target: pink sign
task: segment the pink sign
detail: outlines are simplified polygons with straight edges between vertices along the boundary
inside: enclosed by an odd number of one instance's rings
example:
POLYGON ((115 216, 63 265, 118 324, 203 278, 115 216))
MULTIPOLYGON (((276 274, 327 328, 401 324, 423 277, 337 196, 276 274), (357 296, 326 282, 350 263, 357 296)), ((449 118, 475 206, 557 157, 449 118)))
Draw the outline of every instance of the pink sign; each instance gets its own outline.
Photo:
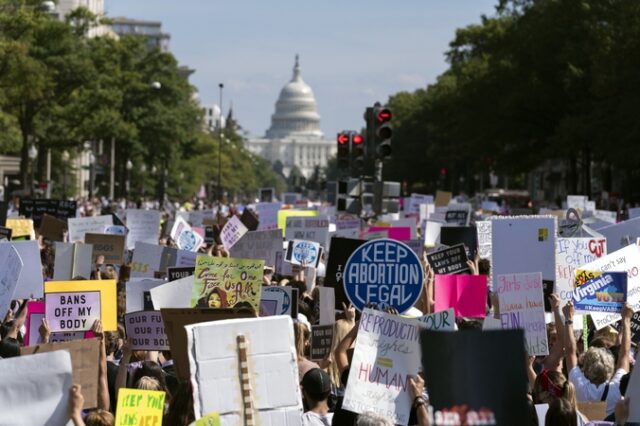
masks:
POLYGON ((90 330, 96 320, 101 318, 100 292, 76 292, 72 293, 49 293, 45 294, 45 313, 50 328, 52 332, 62 331, 66 332, 75 331, 85 331, 90 330))
POLYGON ((369 227, 368 232, 373 232, 386 231, 388 234, 388 238, 393 239, 399 241, 404 241, 411 240, 411 227, 369 227))
POLYGON ((465 275, 461 274, 449 275, 441 275, 435 274, 435 308, 436 312, 442 311, 450 308, 454 308, 456 316, 484 318, 486 314, 487 286, 487 276, 483 275, 465 275))
POLYGON ((29 301, 27 305, 27 312, 25 322, 25 326, 26 330, 24 340, 26 346, 31 346, 42 342, 39 333, 39 328, 45 315, 45 303, 42 301, 29 301))

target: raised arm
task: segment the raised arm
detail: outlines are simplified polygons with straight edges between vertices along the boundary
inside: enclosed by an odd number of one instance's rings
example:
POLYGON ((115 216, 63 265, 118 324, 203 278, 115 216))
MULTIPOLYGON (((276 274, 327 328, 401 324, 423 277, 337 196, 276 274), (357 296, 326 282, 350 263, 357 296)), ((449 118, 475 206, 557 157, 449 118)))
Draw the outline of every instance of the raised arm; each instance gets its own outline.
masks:
POLYGON ((127 375, 129 363, 132 355, 132 351, 131 344, 127 338, 127 340, 122 347, 123 355, 121 361, 119 365, 116 377, 115 386, 116 400, 120 388, 127 388, 127 375))
POLYGON ((341 375, 349 366, 349 362, 347 352, 355 340, 357 336, 358 328, 358 322, 355 325, 338 345, 334 352, 334 356, 336 361, 336 365, 341 375))
POLYGON ((625 303, 621 312, 622 318, 622 329, 620 350, 618 355, 618 359, 616 367, 618 369, 622 369, 629 373, 630 369, 630 351, 631 337, 630 329, 631 319, 633 315, 633 310, 629 304, 625 303))
POLYGON ((562 321, 561 313, 560 312, 561 306, 560 298, 556 293, 550 295, 549 300, 554 317, 554 322, 557 334, 557 339, 556 343, 544 361, 544 368, 548 370, 561 371, 562 365, 562 360, 564 356, 564 346, 565 348, 564 339, 564 325, 562 321))
POLYGON ((98 408, 109 411, 110 407, 110 398, 108 385, 107 368, 107 360, 103 327, 100 320, 96 320, 92 326, 92 330, 94 334, 98 339, 100 343, 99 368, 98 395, 98 408))
POLYGON ((564 307, 563 312, 565 319, 564 324, 565 342, 565 359, 568 373, 575 367, 577 366, 576 341, 573 331, 573 325, 574 307, 572 301, 568 301, 564 307))

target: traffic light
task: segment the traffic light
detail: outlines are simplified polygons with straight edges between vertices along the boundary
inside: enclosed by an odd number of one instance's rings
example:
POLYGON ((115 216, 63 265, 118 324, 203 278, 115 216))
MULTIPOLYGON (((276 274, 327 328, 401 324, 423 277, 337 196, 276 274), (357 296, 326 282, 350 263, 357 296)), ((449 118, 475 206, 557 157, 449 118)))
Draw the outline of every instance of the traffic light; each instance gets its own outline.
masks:
POLYGON ((365 163, 366 149, 364 142, 364 138, 361 134, 354 132, 350 132, 351 152, 351 163, 353 170, 353 172, 359 174, 363 172, 365 163))
POLYGON ((392 131, 390 124, 392 117, 392 113, 390 109, 379 104, 376 104, 373 109, 373 124, 374 144, 378 158, 383 160, 389 158, 392 153, 391 143, 392 131))
POLYGON ((350 165, 350 136, 349 132, 344 131, 337 134, 337 165, 338 169, 343 170, 349 169, 350 165))

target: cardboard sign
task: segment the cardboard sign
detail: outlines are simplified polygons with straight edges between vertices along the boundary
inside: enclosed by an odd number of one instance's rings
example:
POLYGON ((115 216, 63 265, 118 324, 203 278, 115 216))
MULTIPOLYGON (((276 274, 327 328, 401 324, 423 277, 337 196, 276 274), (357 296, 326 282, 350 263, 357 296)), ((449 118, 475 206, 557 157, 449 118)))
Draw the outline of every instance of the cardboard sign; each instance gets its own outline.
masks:
POLYGON ((75 292, 73 293, 51 293, 45 294, 45 306, 46 318, 52 332, 63 331, 86 331, 91 329, 95 321, 101 318, 100 311, 101 304, 100 297, 100 292, 75 292))
POLYGON ((59 351, 26 356, 14 357, 2 360, 2 386, 0 386, 0 424, 18 426, 45 425, 66 425, 69 421, 68 407, 69 401, 69 389, 73 383, 72 378, 72 364, 70 356, 66 351, 59 351))
POLYGON ((435 205, 437 207, 444 207, 448 206, 449 202, 450 202, 452 197, 452 193, 450 192, 442 191, 438 190, 437 192, 436 190, 435 205))
POLYGON ((607 239, 607 249, 609 253, 623 248, 631 244, 635 243, 640 236, 640 218, 635 218, 598 229, 597 232, 607 239))
POLYGON ((422 363, 430 404, 433 410, 433 418, 441 420, 430 424, 444 424, 445 417, 452 424, 465 424, 510 425, 528 425, 530 417, 526 396, 528 382, 522 363, 525 358, 523 334, 521 330, 511 330, 482 332, 473 330, 456 333, 446 333, 427 330, 422 332, 421 340, 422 350, 422 363), (481 368, 460 368, 468 363, 472 356, 474 365, 484 366, 481 368))
POLYGON ((285 240, 304 240, 316 242, 322 246, 327 248, 329 241, 329 221, 327 215, 319 215, 321 216, 309 217, 304 217, 290 216, 286 218, 285 235, 285 240))
POLYGON ((102 233, 106 226, 113 225, 113 220, 111 215, 104 215, 102 216, 72 218, 68 219, 69 242, 83 242, 86 233, 102 233))
POLYGON ((367 303, 373 303, 383 307, 390 306, 402 313, 410 309, 420 296, 423 285, 423 270, 420 260, 410 248, 401 242, 389 239, 369 241, 357 248, 349 258, 346 264, 343 279, 346 296, 356 309, 362 311, 367 303))
POLYGON ((100 318, 105 331, 113 331, 117 330, 117 303, 116 280, 77 280, 75 281, 49 281, 44 284, 44 290, 45 294, 73 293, 79 293, 100 292, 100 318))
POLYGON ((435 310, 440 311, 452 308, 455 310, 455 316, 466 317, 484 318, 486 314, 487 288, 487 277, 484 275, 440 275, 436 274, 434 286, 435 298, 435 310))
POLYGON ((546 330, 541 273, 506 274, 498 275, 496 291, 499 297, 501 325, 503 329, 524 329, 527 346, 527 354, 532 355, 548 355, 549 347, 546 330))
POLYGON ((205 239, 192 229, 185 220, 180 217, 177 217, 171 231, 171 238, 175 241, 176 245, 179 249, 193 252, 197 252, 205 239))
POLYGON ((576 311, 615 312, 620 313, 627 299, 627 273, 623 272, 604 272, 578 287, 573 291, 572 298, 576 311))
POLYGON ((104 264, 120 265, 124 263, 125 236, 119 235, 95 234, 87 233, 85 236, 85 243, 90 244, 93 246, 92 260, 95 264, 99 256, 104 256, 104 264))
POLYGON ((164 280, 160 279, 143 279, 133 279, 128 282, 126 286, 126 313, 147 310, 157 310, 151 301, 151 296, 150 291, 155 288, 165 284, 164 280))
POLYGON ((194 275, 195 267, 171 267, 173 268, 168 268, 167 273, 167 278, 169 282, 174 281, 194 275))
POLYGON ((273 230, 279 228, 278 217, 278 213, 281 207, 281 203, 261 203, 256 204, 255 209, 256 212, 260 221, 258 229, 262 231, 267 230, 273 230))
POLYGON ((53 279, 57 281, 68 281, 78 277, 85 279, 89 279, 94 265, 92 257, 93 255, 93 247, 91 244, 75 243, 67 243, 55 242, 54 274, 53 279))
POLYGON ((556 292, 560 296, 563 306, 571 298, 574 287, 573 283, 575 270, 585 264, 590 263, 607 254, 606 238, 558 238, 556 244, 556 292))
POLYGON ((12 238, 12 232, 13 232, 11 228, 3 227, 5 226, 0 226, 0 241, 7 240, 5 241, 10 241, 12 238))
POLYGON ((194 280, 194 276, 187 276, 187 277, 176 280, 150 289, 149 291, 153 306, 155 310, 170 308, 189 308, 191 305, 191 293, 193 288, 194 280))
POLYGON ((331 353, 331 349, 333 337, 334 325, 313 325, 311 328, 311 360, 317 360, 319 361, 324 359, 331 353))
POLYGON ((444 275, 457 274, 469 271, 469 267, 467 264, 467 257, 465 248, 463 244, 458 244, 458 245, 442 250, 428 254, 427 255, 427 260, 435 274, 444 275))
POLYGON ((118 396, 116 414, 115 425, 161 425, 165 407, 165 391, 154 391, 124 388, 118 390, 118 396))
POLYGON ((224 246, 227 250, 231 249, 249 230, 240 220, 237 216, 233 216, 233 217, 229 219, 222 229, 220 237, 222 242, 224 246))
POLYGON ((289 241, 285 259, 290 263, 296 265, 315 268, 320 261, 322 254, 322 247, 317 243, 309 241, 297 240, 289 241))
POLYGON ((35 239, 35 234, 33 221, 30 219, 24 219, 6 218, 6 227, 12 229, 12 238, 26 237, 33 240, 35 239))
POLYGON ((20 282, 20 278, 24 264, 17 250, 12 246, 8 244, 0 244, 0 312, 6 314, 13 299, 18 299, 19 297, 14 296, 17 292, 17 287, 20 282))
POLYGON ((197 256, 194 284, 192 292, 192 307, 229 308, 250 305, 257 313, 259 308, 264 266, 264 261, 259 260, 213 257, 207 256, 197 256))
POLYGON ((76 217, 77 209, 77 201, 48 199, 23 199, 20 201, 19 212, 20 215, 33 220, 35 227, 40 227, 44 214, 61 220, 66 223, 67 219, 76 217))
POLYGON ((433 314, 428 314, 418 318, 416 319, 425 325, 422 327, 429 330, 444 331, 456 331, 455 315, 453 307, 433 314))
POLYGON ((265 231, 251 231, 245 234, 238 242, 234 244, 230 251, 230 255, 235 258, 254 259, 263 259, 266 266, 275 266, 276 257, 276 253, 282 249, 282 232, 276 229, 265 231))
MULTIPOLYGON (((99 376, 98 371, 101 342, 97 339, 89 339, 64 342, 50 343, 21 348, 21 356, 28 355, 46 353, 55 353, 68 352, 71 358, 73 382, 81 385, 84 398, 84 409, 97 407, 98 383, 99 376)), ((70 384, 62 393, 68 395, 70 384)), ((22 374, 27 374, 27 370, 19 372, 22 374)), ((39 379, 44 380, 47 378, 43 376, 39 379)), ((6 384, 3 376, 3 387, 6 384)), ((3 359, 3 369, 5 364, 3 359)), ((56 396, 60 399, 60 394, 56 396)))
POLYGON ((253 310, 247 309, 166 309, 162 308, 161 313, 165 328, 165 332, 171 343, 171 350, 177 377, 181 380, 190 380, 190 372, 189 361, 187 351, 188 344, 185 326, 199 323, 231 319, 248 318, 255 318, 256 314, 253 310))
POLYGON ((416 375, 420 369, 420 336, 421 322, 365 308, 360 321, 357 337, 342 408, 357 413, 372 412, 388 417, 397 425, 407 425, 413 400, 406 385, 408 375, 416 375))
POLYGON ((153 210, 131 209, 126 209, 126 225, 129 231, 127 238, 127 249, 131 250, 135 248, 137 242, 141 242, 149 244, 157 244, 160 236, 160 228, 161 216, 159 211, 153 210))
POLYGON ((343 309, 342 303, 348 304, 349 302, 345 293, 343 279, 345 268, 347 261, 353 252, 366 241, 360 240, 334 237, 331 239, 329 255, 327 263, 324 284, 325 286, 333 288, 335 293, 335 309, 343 309))
POLYGON ((17 255, 7 248, 3 250, 4 253, 1 258, 5 266, 6 276, 7 280, 4 285, 12 285, 11 277, 17 274, 19 278, 12 296, 13 299, 19 299, 42 298, 44 294, 43 291, 43 277, 42 273, 40 252, 37 241, 12 241, 8 242, 0 243, 0 247, 13 247, 17 253, 17 255), (14 259, 16 263, 14 266, 7 263, 8 258, 14 259), (21 268, 20 272, 15 270, 19 264, 21 268), (22 260, 19 263, 18 259, 22 260))
POLYGON ((176 264, 177 252, 175 248, 160 246, 156 244, 151 244, 140 242, 136 243, 131 266, 131 278, 153 278, 156 272, 166 272, 168 267, 176 264))
MULTIPOLYGON (((640 266, 640 246, 633 244, 602 257, 590 263, 581 266, 581 270, 589 271, 612 272, 627 272, 627 302, 631 305, 634 312, 640 310, 640 266)), ((593 312, 591 316, 595 326, 598 330, 617 321, 621 318, 619 314, 615 313, 599 313, 593 312)))
POLYGON ((170 350, 169 342, 165 332, 164 325, 160 311, 142 311, 138 312, 133 312, 125 314, 125 322, 126 334, 132 345, 132 350, 155 350, 159 351, 170 350))
POLYGON ((467 257, 470 259, 475 259, 478 245, 478 235, 475 227, 463 226, 458 226, 454 227, 448 226, 444 226, 440 228, 440 243, 449 246, 454 246, 458 244, 463 244, 467 253, 467 257))
POLYGON ((282 316, 254 319, 243 319, 191 325, 185 327, 188 338, 188 351, 191 370, 190 379, 194 385, 194 410, 197 418, 213 411, 219 412, 223 424, 236 423, 242 416, 243 405, 237 403, 244 397, 240 385, 241 377, 237 337, 242 334, 248 343, 246 349, 249 381, 253 394, 254 412, 257 424, 291 426, 300 424, 302 408, 292 322, 291 318, 282 316), (220 383, 227 383, 224 392, 220 392, 220 383), (210 345, 213 340, 216 344, 210 345))
POLYGON ((46 239, 53 241, 64 241, 64 234, 67 229, 67 223, 61 220, 47 214, 44 214, 41 219, 39 234, 46 239))

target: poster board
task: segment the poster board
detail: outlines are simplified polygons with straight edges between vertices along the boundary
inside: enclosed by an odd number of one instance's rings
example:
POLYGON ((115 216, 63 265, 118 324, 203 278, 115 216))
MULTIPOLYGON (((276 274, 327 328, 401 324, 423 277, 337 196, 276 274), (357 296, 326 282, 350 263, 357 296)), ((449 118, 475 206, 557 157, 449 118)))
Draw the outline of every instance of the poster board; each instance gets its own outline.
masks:
POLYGON ((77 280, 75 281, 49 281, 44 284, 44 293, 66 293, 89 292, 100 292, 100 305, 101 319, 104 331, 117 331, 117 303, 116 280, 77 280))
POLYGON ((165 332, 164 325, 160 311, 141 311, 137 312, 130 312, 125 314, 125 324, 126 336, 131 342, 133 350, 148 350, 163 351, 170 350, 169 342, 165 332))
POLYGON ((326 358, 331 352, 332 341, 333 337, 334 327, 331 323, 330 325, 311 325, 311 338, 310 359, 314 361, 320 361, 326 358))
POLYGON ((156 310, 168 308, 189 308, 191 305, 191 294, 194 283, 194 277, 192 275, 157 286, 150 289, 150 294, 155 311, 156 310))
POLYGON ((237 216, 232 216, 227 222, 224 226, 221 231, 220 237, 223 245, 225 249, 229 250, 249 231, 247 227, 243 224, 237 216))
POLYGON ((149 303, 152 299, 149 291, 165 284, 165 281, 161 279, 131 279, 126 285, 126 313, 147 310, 154 310, 153 303, 149 303))
MULTIPOLYGON (((286 237, 286 225, 288 217, 313 217, 318 216, 319 212, 316 210, 302 210, 289 209, 285 210, 279 210, 277 213, 277 227, 283 231, 283 237, 286 237)), ((287 239, 291 239, 288 236, 287 239)))
POLYGON ((159 211, 153 210, 131 209, 126 209, 126 225, 129 230, 127 238, 127 249, 131 250, 135 248, 137 242, 141 242, 149 244, 157 244, 160 236, 160 228, 161 216, 159 211))
POLYGON ((487 275, 469 275, 465 274, 445 275, 440 275, 436 274, 434 283, 435 303, 435 310, 439 312, 453 307, 456 316, 465 317, 484 318, 486 314, 487 290, 487 275))
POLYGON ((431 314, 428 314, 417 318, 423 325, 423 329, 438 331, 455 331, 457 328, 455 321, 455 313, 453 307, 445 310, 431 314))
POLYGON ((12 246, 8 244, 0 244, 0 312, 6 314, 13 299, 19 299, 15 295, 17 292, 17 287, 20 282, 20 278, 24 269, 24 265, 22 260, 16 249, 12 246))
POLYGON ((54 272, 53 279, 57 281, 67 281, 79 277, 85 279, 89 279, 94 266, 92 258, 93 252, 93 247, 91 244, 75 243, 69 243, 55 242, 54 272))
POLYGON ((281 207, 281 204, 276 202, 262 202, 255 205, 255 210, 260 222, 259 221, 258 231, 270 230, 279 229, 278 220, 278 213, 281 207))
POLYGON ((124 263, 125 236, 119 235, 98 234, 88 233, 85 236, 85 243, 93 245, 92 262, 95 264, 98 257, 103 255, 104 259, 104 264, 120 265, 124 263))
POLYGON ((91 329, 95 321, 101 319, 100 311, 101 307, 100 292, 96 291, 85 292, 80 290, 79 292, 58 293, 45 293, 45 315, 52 332, 66 332, 87 331, 91 329))
POLYGON ((469 271, 469 267, 467 264, 467 257, 465 248, 463 244, 458 244, 458 245, 438 251, 427 254, 427 260, 435 274, 445 275, 446 274, 457 274, 469 271))
MULTIPOLYGON (((37 241, 11 241, 0 243, 4 247, 5 245, 13 247, 22 262, 27 267, 22 267, 12 298, 17 299, 42 298, 44 294, 43 291, 43 281, 40 252, 37 241)), ((14 254, 10 255, 12 259, 17 259, 14 254)), ((10 252, 6 252, 8 257, 10 252)))
POLYGON ((26 237, 32 240, 36 239, 35 238, 35 234, 33 221, 31 219, 7 218, 6 221, 6 227, 12 229, 12 238, 26 237))
POLYGON ((265 265, 275 267, 276 253, 282 249, 282 232, 274 228, 274 230, 258 231, 251 231, 245 234, 238 242, 234 244, 230 251, 230 255, 235 258, 254 259, 264 259, 265 265))
POLYGON ((328 246, 329 240, 329 220, 327 215, 316 215, 312 217, 288 216, 286 219, 285 230, 285 240, 304 240, 316 242, 325 248, 328 246))
POLYGON ((344 284, 343 280, 345 268, 347 261, 353 252, 359 247, 367 241, 362 240, 332 237, 330 244, 330 249, 326 268, 324 284, 325 286, 333 288, 335 293, 335 309, 342 310, 342 304, 348 304, 349 302, 344 289, 344 284))
POLYGON ((176 264, 178 250, 174 248, 141 242, 136 242, 135 249, 133 255, 131 269, 131 278, 153 278, 156 272, 166 272, 168 267, 176 264))
POLYGON ((197 252, 200 247, 204 242, 204 236, 196 232, 183 218, 178 216, 175 221, 171 230, 170 236, 174 241, 178 249, 193 252, 197 252))
POLYGON ((64 237, 64 234, 67 229, 67 223, 61 220, 47 214, 44 214, 41 219, 38 233, 46 239, 53 241, 63 241, 64 237))
POLYGON ((556 271, 555 292, 559 295, 563 306, 570 300, 574 287, 574 276, 575 270, 607 254, 606 238, 558 238, 556 244, 556 271))
POLYGON ((117 407, 116 412, 115 425, 161 425, 162 423, 165 406, 165 392, 125 388, 121 388, 118 392, 117 407))
POLYGON ((640 217, 639 217, 601 228, 596 231, 607 239, 607 251, 610 253, 623 248, 630 244, 634 244, 640 236, 640 217))
POLYGON ((467 254, 468 259, 475 259, 476 254, 478 251, 478 234, 475 227, 467 226, 444 226, 440 228, 440 243, 444 245, 451 246, 459 244, 464 244, 467 254))
POLYGON ((452 194, 451 192, 443 191, 438 190, 437 192, 436 190, 435 202, 435 206, 438 207, 444 207, 448 206, 452 198, 452 194))
POLYGON ((86 233, 102 233, 107 226, 113 225, 113 219, 111 215, 103 215, 100 216, 72 218, 68 219, 69 242, 83 242, 86 233))

